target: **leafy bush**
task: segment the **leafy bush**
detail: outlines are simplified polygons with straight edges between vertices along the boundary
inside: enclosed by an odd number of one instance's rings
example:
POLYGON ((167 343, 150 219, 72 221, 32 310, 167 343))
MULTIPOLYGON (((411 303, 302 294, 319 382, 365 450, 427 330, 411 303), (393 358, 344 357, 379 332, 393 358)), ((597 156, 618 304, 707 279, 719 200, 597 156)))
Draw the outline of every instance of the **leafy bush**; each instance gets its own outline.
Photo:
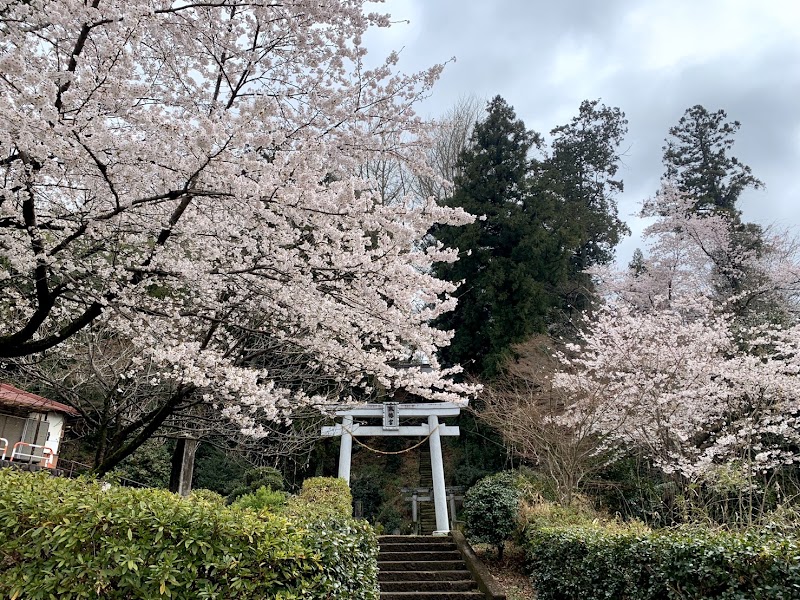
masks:
POLYGON ((265 510, 269 512, 273 512, 286 504, 288 497, 287 493, 282 491, 273 491, 271 488, 262 486, 252 493, 241 496, 231 505, 235 507, 250 509, 256 511, 260 511, 265 510))
POLYGON ((235 488, 227 497, 227 502, 231 504, 242 495, 254 493, 261 487, 267 487, 275 491, 285 491, 285 484, 282 475, 277 469, 270 467, 259 467, 248 470, 245 474, 244 479, 244 484, 235 488))
POLYGON ((122 479, 148 487, 169 488, 171 470, 172 450, 174 443, 154 439, 150 439, 145 442, 130 456, 120 463, 118 467, 112 471, 109 479, 118 481, 122 479))
POLYGON ((196 501, 206 502, 216 506, 223 506, 225 503, 225 498, 220 494, 211 490, 205 489, 193 489, 190 495, 190 499, 196 501))
POLYGON ((245 476, 253 466, 244 461, 239 455, 233 452, 226 452, 209 443, 200 443, 197 449, 193 479, 194 483, 197 487, 212 490, 224 496, 228 496, 236 489, 245 486, 245 476))
POLYGON ((453 480, 455 485, 468 488, 474 485, 477 481, 491 473, 484 468, 471 464, 465 463, 457 466, 453 471, 453 480))
POLYGON ((652 532, 640 525, 625 525, 617 523, 529 527, 526 532, 526 550, 528 566, 541 600, 587 599, 654 600, 668 599, 787 600, 800 597, 800 537, 791 532, 763 530, 735 533, 698 528, 679 528, 652 532))
POLYGON ((352 498, 347 481, 338 478, 312 477, 304 481, 299 495, 290 499, 288 505, 290 514, 308 515, 310 517, 325 518, 330 516, 352 518, 352 498))
POLYGON ((463 506, 467 534, 472 540, 493 544, 497 549, 499 558, 502 558, 504 545, 516 529, 519 497, 514 474, 509 472, 503 472, 480 479, 465 495, 463 506))
POLYGON ((380 525, 386 533, 391 534, 402 527, 402 516, 393 506, 388 505, 383 507, 376 517, 376 524, 380 525))
POLYGON ((106 487, 99 483, 55 478, 46 473, 32 474, 0 469, 0 545, 4 554, 0 567, 0 597, 30 600, 88 598, 119 600, 132 598, 211 599, 377 599, 376 539, 368 524, 330 513, 325 519, 277 515, 221 506, 196 498, 187 500, 163 490, 106 487))
MULTIPOLYGON (((532 529, 554 526, 575 526, 604 524, 607 528, 614 528, 620 524, 617 520, 608 518, 608 516, 598 512, 588 505, 582 504, 578 501, 574 502, 569 507, 553 502, 541 500, 533 503, 525 503, 520 508, 519 518, 524 525, 524 531, 532 529)), ((637 529, 645 527, 634 521, 628 523, 624 526, 629 529, 637 529)))

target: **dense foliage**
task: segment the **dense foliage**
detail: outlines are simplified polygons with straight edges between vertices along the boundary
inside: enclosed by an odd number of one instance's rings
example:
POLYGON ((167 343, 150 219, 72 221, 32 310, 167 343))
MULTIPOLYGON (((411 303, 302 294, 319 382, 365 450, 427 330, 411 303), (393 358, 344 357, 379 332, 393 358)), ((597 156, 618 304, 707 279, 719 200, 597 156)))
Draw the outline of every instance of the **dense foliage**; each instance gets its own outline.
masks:
POLYGON ((553 302, 549 289, 558 277, 557 271, 548 273, 546 267, 559 253, 556 240, 541 227, 544 220, 553 218, 547 206, 534 201, 529 190, 529 152, 540 140, 538 135, 528 130, 509 105, 499 95, 488 104, 486 118, 475 125, 469 145, 459 158, 460 174, 456 177, 454 195, 446 202, 482 217, 466 227, 441 227, 434 232, 436 239, 446 245, 460 248, 459 259, 456 263, 438 266, 437 273, 442 279, 462 284, 458 292, 458 303, 454 311, 441 317, 439 323, 442 328, 455 330, 452 343, 442 354, 449 363, 461 363, 472 373, 493 373, 509 346, 544 326, 544 318, 553 302))
POLYGON ((599 100, 585 100, 580 105, 578 115, 567 124, 555 128, 549 133, 552 137, 550 152, 540 164, 536 176, 540 195, 551 194, 556 200, 557 208, 555 236, 559 237, 567 250, 568 272, 559 287, 563 308, 568 314, 587 309, 593 297, 594 288, 591 278, 584 270, 595 265, 613 262, 615 247, 623 236, 629 233, 628 227, 618 217, 616 194, 623 191, 623 181, 617 174, 621 160, 619 148, 627 132, 627 121, 623 112, 618 108, 600 104, 599 100))
POLYGON ((352 514, 352 496, 346 481, 340 478, 312 477, 305 480, 298 496, 290 499, 288 510, 302 516, 309 514, 315 514, 319 516, 332 516, 336 518, 349 518, 352 514))
POLYGON ((255 492, 264 486, 274 491, 285 491, 285 486, 282 475, 277 469, 270 467, 255 467, 247 470, 244 474, 242 484, 233 489, 227 497, 229 503, 234 501, 241 496, 255 492))
POLYGON ((202 494, 186 500, 163 490, 106 487, 99 483, 52 478, 45 474, 32 475, 8 469, 0 471, 0 546, 4 555, 0 572, 0 595, 7 598, 44 599, 98 598, 109 599, 147 598, 198 599, 332 598, 376 599, 376 540, 369 526, 343 515, 338 500, 339 487, 326 494, 316 483, 294 503, 294 510, 281 515, 222 507, 217 496, 207 501, 202 494))
POLYGON ((629 600, 661 600, 665 599, 790 600, 800 596, 800 539, 796 534, 773 530, 734 533, 710 530, 697 527, 651 532, 640 526, 585 524, 532 527, 526 532, 525 541, 528 566, 541 600, 600 599, 629 600))
POLYGON ((615 194, 623 189, 621 180, 615 178, 620 157, 617 149, 627 130, 623 112, 592 101, 582 102, 578 116, 569 123, 552 130, 552 148, 545 148, 542 136, 526 128, 509 104, 499 96, 488 102, 485 118, 477 122, 456 166, 453 195, 445 200, 448 205, 462 208, 480 218, 464 227, 440 226, 433 230, 436 240, 459 249, 459 261, 436 266, 439 277, 458 285, 456 310, 439 318, 439 326, 455 331, 451 345, 441 351, 446 362, 462 364, 471 374, 495 377, 506 359, 513 354, 512 345, 537 332, 541 332, 561 319, 561 310, 585 309, 593 295, 592 282, 583 269, 612 261, 614 247, 627 229, 618 217, 615 194))
POLYGON ((288 495, 287 493, 277 490, 273 490, 269 487, 261 486, 252 492, 241 495, 232 503, 233 507, 251 509, 256 511, 265 510, 272 512, 276 511, 286 504, 288 495))

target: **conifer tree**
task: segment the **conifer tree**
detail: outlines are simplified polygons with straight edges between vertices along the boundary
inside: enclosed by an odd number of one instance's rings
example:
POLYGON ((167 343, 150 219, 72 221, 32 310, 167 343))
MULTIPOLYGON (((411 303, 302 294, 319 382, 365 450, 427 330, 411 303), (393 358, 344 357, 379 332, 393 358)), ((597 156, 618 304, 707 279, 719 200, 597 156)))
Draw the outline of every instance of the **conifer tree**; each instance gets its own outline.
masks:
POLYGON ((734 143, 734 136, 742 125, 737 121, 728 121, 726 112, 721 109, 711 113, 700 104, 686 110, 676 126, 670 128, 663 155, 665 170, 664 178, 671 181, 679 191, 693 199, 692 211, 698 215, 713 214, 727 217, 731 247, 727 251, 718 253, 713 257, 718 278, 717 283, 719 293, 724 297, 734 295, 758 283, 762 275, 735 258, 746 255, 758 255, 764 251, 763 231, 759 225, 743 222, 736 204, 742 192, 749 188, 760 189, 765 184, 752 174, 752 169, 730 154, 734 143))
POLYGON ((550 154, 542 164, 542 185, 551 193, 556 195, 561 205, 559 231, 564 247, 571 249, 568 279, 561 294, 566 311, 587 309, 593 293, 593 284, 585 270, 594 265, 610 263, 614 257, 614 249, 621 237, 629 233, 627 226, 619 219, 615 195, 623 191, 623 182, 617 175, 620 158, 618 149, 627 131, 627 121, 624 114, 619 108, 606 106, 597 100, 583 100, 578 113, 568 124, 554 128, 551 132, 553 139, 550 154))
POLYGON ((752 174, 751 168, 729 154, 734 142, 734 136, 740 128, 739 121, 728 121, 726 112, 721 109, 711 113, 701 105, 696 105, 686 110, 676 126, 670 128, 664 151, 665 178, 672 180, 680 191, 696 198, 695 210, 723 210, 738 219, 737 201, 742 192, 749 188, 760 189, 764 184, 752 174))
POLYGON ((453 196, 448 202, 480 217, 475 222, 463 227, 441 227, 433 233, 445 245, 459 247, 459 259, 455 264, 440 265, 436 273, 440 278, 461 284, 456 293, 458 304, 455 310, 439 319, 438 326, 455 331, 451 345, 442 352, 445 362, 462 364, 471 373, 492 376, 510 351, 510 346, 545 328, 548 313, 557 302, 556 287, 566 277, 567 267, 563 249, 553 231, 555 205, 552 195, 539 192, 531 183, 531 165, 530 152, 541 144, 540 135, 528 130, 505 100, 498 96, 488 103, 486 118, 475 126, 469 146, 462 154, 453 196))

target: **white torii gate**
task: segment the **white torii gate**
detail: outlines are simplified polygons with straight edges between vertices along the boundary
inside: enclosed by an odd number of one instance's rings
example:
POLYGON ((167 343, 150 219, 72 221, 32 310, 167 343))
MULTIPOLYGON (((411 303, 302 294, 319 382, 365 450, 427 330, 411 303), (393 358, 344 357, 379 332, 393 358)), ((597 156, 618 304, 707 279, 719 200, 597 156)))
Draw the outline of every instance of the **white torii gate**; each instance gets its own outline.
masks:
POLYGON ((439 417, 454 417, 460 415, 461 405, 445 402, 435 403, 402 404, 396 403, 366 404, 355 407, 336 411, 336 416, 342 417, 342 424, 322 427, 322 435, 328 437, 341 436, 338 476, 349 483, 350 477, 353 436, 394 436, 429 437, 436 523, 435 535, 446 535, 449 531, 449 524, 441 443, 441 436, 458 436, 460 432, 458 427, 439 424, 439 417), (362 425, 354 422, 354 418, 383 418, 383 425, 362 425), (400 425, 400 418, 424 418, 428 421, 417 425, 400 425))

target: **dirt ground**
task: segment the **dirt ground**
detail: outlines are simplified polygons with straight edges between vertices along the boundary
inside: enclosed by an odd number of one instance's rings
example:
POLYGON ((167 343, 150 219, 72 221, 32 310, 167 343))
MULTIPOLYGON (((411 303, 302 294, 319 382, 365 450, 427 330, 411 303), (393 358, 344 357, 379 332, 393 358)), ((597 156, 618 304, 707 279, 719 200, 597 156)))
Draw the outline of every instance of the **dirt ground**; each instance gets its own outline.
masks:
POLYGON ((524 573, 524 554, 521 548, 507 542, 504 552, 503 561, 498 561, 496 550, 492 547, 482 544, 474 544, 475 551, 486 566, 497 582, 506 593, 508 600, 535 600, 536 593, 529 579, 524 573))

